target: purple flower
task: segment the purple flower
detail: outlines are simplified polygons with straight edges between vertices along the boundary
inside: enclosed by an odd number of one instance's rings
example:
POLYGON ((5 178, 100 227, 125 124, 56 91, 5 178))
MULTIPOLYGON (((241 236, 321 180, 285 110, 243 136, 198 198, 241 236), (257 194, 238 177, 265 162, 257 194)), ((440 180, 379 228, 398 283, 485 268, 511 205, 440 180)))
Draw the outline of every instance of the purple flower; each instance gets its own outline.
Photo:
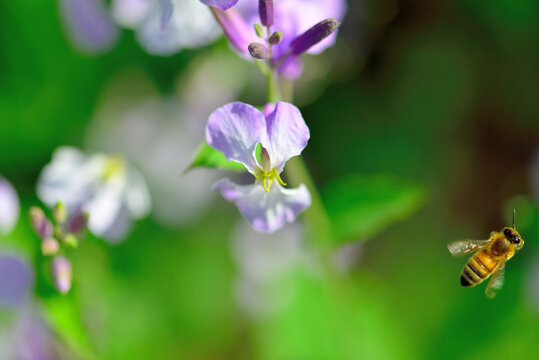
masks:
POLYGON ((118 38, 119 32, 117 26, 113 23, 103 0, 60 0, 60 12, 64 22, 67 32, 74 46, 81 51, 92 54, 104 52, 114 45, 118 38))
POLYGON ((11 232, 16 224, 19 216, 19 201, 15 190, 11 184, 6 180, 0 176, 0 234, 7 234, 11 232))
POLYGON ((13 307, 22 304, 28 294, 28 292, 33 280, 31 271, 28 265, 18 258, 10 255, 0 254, 0 306, 7 307, 13 307))
POLYGON ((225 10, 237 4, 238 0, 199 0, 203 3, 209 6, 217 7, 218 8, 222 10, 225 10))
MULTIPOLYGON (((333 18, 341 22, 347 10, 346 0, 290 0, 284 1, 274 0, 274 23, 272 27, 272 31, 280 30, 283 34, 283 38, 281 42, 273 48, 274 58, 279 59, 283 59, 290 51, 290 46, 292 41, 318 23, 329 18, 333 18)), ((280 75, 290 79, 295 79, 301 74, 302 68, 302 63, 299 57, 293 56, 289 56, 279 67, 279 71, 280 75)), ((243 1, 238 4, 237 8, 246 20, 247 24, 252 27, 255 23, 260 22, 258 1, 243 1)), ((307 53, 312 54, 318 54, 334 44, 337 35, 334 33, 308 49, 307 53)))
POLYGON ((218 189, 227 200, 235 203, 242 214, 249 222, 255 230, 262 232, 274 232, 288 222, 293 222, 298 214, 311 204, 311 195, 304 184, 295 189, 286 189, 280 176, 287 160, 300 154, 307 144, 310 134, 299 110, 292 104, 277 101, 275 109, 266 116, 254 107, 240 102, 226 104, 211 114, 206 129, 206 138, 209 145, 222 152, 228 160, 242 163, 256 179, 254 185, 238 185, 225 178, 215 184, 213 189, 218 189), (261 155, 257 158, 257 146, 261 144, 261 155))

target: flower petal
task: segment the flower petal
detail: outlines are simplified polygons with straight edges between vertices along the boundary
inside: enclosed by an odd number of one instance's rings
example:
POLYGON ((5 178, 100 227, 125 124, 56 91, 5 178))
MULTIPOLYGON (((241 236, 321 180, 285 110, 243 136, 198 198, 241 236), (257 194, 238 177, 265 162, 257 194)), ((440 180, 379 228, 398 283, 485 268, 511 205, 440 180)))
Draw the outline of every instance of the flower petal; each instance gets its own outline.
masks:
POLYGON ((113 0, 111 5, 112 9, 112 15, 115 22, 124 27, 131 28, 135 28, 149 13, 152 6, 152 3, 146 0, 113 0))
POLYGON ((22 304, 27 296, 33 280, 32 272, 28 264, 18 257, 6 254, 0 254, 0 307, 9 307, 11 308, 22 304))
POLYGON ((104 236, 109 229, 113 226, 116 219, 117 219, 123 205, 122 202, 122 189, 118 186, 109 186, 111 185, 97 188, 91 200, 85 203, 82 210, 89 214, 88 223, 88 229, 95 235, 100 236, 104 236))
POLYGON ((295 156, 299 155, 306 146, 310 136, 309 130, 299 110, 294 105, 283 102, 277 102, 274 111, 266 118, 267 126, 267 138, 263 139, 262 144, 268 152, 271 162, 271 167, 276 169, 280 174, 287 160, 295 156))
POLYGON ((161 28, 164 29, 168 23, 169 22, 174 10, 171 0, 162 0, 160 1, 161 9, 161 28))
POLYGON ((10 183, 2 177, 0 175, 0 234, 7 234, 11 232, 15 226, 18 220, 20 207, 19 202, 16 191, 10 183))
POLYGON ((142 174, 136 168, 130 168, 128 171, 128 178, 125 190, 125 200, 127 208, 134 219, 140 219, 146 217, 151 210, 152 204, 150 193, 142 174))
POLYGON ((83 153, 78 149, 71 147, 60 147, 54 153, 51 162, 45 166, 41 173, 38 181, 37 190, 38 197, 46 204, 50 207, 54 206, 59 201, 63 202, 69 210, 73 209, 88 200, 93 188, 92 182, 99 177, 105 160, 101 157, 96 156, 92 161, 88 161, 83 153))
POLYGON ((83 52, 91 54, 99 54, 111 48, 116 42, 119 35, 119 31, 117 27, 113 22, 106 6, 103 0, 60 0, 60 11, 68 36, 76 48, 83 52))
POLYGON ((238 102, 234 102, 226 105, 216 110, 210 115, 206 129, 206 139, 209 145, 222 152, 228 160, 236 161, 244 164, 249 171, 254 174, 256 171, 256 159, 254 155, 257 144, 262 142, 262 137, 265 137, 266 127, 266 122, 262 113, 253 106, 238 102))
POLYGON ((272 233, 284 226, 287 223, 292 223, 300 212, 306 209, 311 203, 311 196, 304 184, 295 189, 286 189, 277 184, 272 185, 269 193, 266 193, 261 185, 238 185, 233 183, 228 179, 222 179, 214 185, 214 189, 220 190, 222 194, 227 200, 235 203, 242 214, 254 229, 260 232, 272 233))
POLYGON ((278 72, 280 76, 285 78, 289 80, 296 80, 300 77, 303 70, 303 63, 300 57, 292 56, 287 57, 278 68, 278 72))
POLYGON ((218 8, 222 10, 225 10, 235 5, 240 0, 201 0, 201 2, 209 6, 213 6, 218 8))
POLYGON ((137 28, 137 39, 145 50, 152 54, 164 56, 171 55, 185 48, 198 48, 206 45, 214 41, 219 35, 218 26, 214 23, 211 11, 205 6, 196 1, 178 1, 162 0, 163 6, 153 6, 150 10, 147 15, 140 23, 137 28), (172 7, 166 8, 168 3, 172 7))

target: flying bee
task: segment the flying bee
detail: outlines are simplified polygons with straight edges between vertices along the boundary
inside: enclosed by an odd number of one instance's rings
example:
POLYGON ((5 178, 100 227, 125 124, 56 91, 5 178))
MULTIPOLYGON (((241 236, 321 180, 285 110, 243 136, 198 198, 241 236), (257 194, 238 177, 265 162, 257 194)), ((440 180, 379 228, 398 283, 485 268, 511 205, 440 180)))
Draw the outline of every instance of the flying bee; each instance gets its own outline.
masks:
POLYGON ((468 260, 461 273, 460 282, 463 287, 473 287, 479 284, 492 275, 492 276, 486 287, 485 292, 486 296, 490 298, 494 298, 497 290, 501 289, 504 281, 505 263, 514 256, 515 252, 521 249, 524 243, 520 235, 515 228, 515 210, 513 213, 513 227, 505 227, 499 232, 492 232, 488 240, 466 240, 458 241, 448 244, 448 249, 453 256, 465 255, 473 252, 475 254, 468 260))

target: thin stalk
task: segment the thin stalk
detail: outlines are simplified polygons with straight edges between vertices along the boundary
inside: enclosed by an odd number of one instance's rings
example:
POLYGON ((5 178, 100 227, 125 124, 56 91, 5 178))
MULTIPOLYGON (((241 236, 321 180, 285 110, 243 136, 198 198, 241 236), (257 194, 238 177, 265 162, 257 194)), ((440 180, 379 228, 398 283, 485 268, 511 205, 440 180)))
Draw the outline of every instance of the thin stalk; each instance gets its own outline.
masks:
MULTIPOLYGON (((291 185, 295 187, 305 183, 311 194, 312 203, 310 207, 304 211, 303 216, 310 229, 312 237, 325 258, 331 248, 331 224, 317 188, 303 159, 300 155, 287 161, 286 172, 291 185)), ((267 77, 268 83, 268 101, 273 103, 282 100, 292 102, 293 86, 292 82, 287 82, 285 88, 287 94, 287 98, 283 100, 280 88, 280 83, 274 69, 267 77)))

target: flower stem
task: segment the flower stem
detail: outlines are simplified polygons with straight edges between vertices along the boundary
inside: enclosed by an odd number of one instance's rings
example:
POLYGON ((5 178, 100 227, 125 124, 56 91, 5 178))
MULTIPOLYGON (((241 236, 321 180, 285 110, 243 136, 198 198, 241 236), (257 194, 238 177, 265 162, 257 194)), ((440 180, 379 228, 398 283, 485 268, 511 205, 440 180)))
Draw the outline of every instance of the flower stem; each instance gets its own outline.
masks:
MULTIPOLYGON (((311 206, 304 211, 303 215, 313 238, 322 252, 327 254, 331 248, 331 224, 317 188, 305 163, 301 155, 287 161, 286 172, 291 185, 295 188, 301 184, 305 184, 310 192, 312 201, 311 206)), ((287 81, 285 90, 287 95, 286 99, 283 99, 279 80, 276 74, 276 69, 272 69, 269 74, 266 75, 268 83, 268 102, 274 103, 282 100, 291 102, 293 95, 293 83, 287 81)))
POLYGON ((278 79, 275 73, 275 71, 271 70, 273 71, 270 71, 267 77, 267 84, 268 102, 270 103, 274 103, 281 100, 282 99, 281 92, 278 79))

